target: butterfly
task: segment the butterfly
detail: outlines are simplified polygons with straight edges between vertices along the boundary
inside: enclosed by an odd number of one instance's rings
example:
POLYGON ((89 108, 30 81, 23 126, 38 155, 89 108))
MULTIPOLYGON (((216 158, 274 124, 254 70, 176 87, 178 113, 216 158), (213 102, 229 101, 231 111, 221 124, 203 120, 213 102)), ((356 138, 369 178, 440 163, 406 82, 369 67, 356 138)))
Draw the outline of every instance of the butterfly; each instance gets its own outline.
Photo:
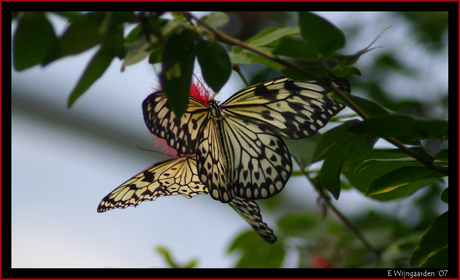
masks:
MULTIPOLYGON (((188 198, 201 194, 207 194, 208 190, 206 186, 201 183, 198 177, 195 154, 188 154, 165 160, 157 163, 147 168, 124 183, 102 199, 97 209, 98 212, 105 212, 112 209, 118 208, 123 209, 129 206, 137 206, 144 201, 152 201, 161 196, 168 196, 180 194, 188 198)), ((268 243, 274 243, 277 239, 272 230, 263 222, 258 204, 254 201, 236 197, 228 204, 252 226, 268 243)))
MULTIPOLYGON (((330 91, 315 81, 302 82, 286 78, 277 78, 248 87, 236 93, 221 104, 212 99, 204 102, 190 95, 186 111, 179 120, 171 109, 164 92, 158 91, 148 96, 144 101, 142 106, 146 125, 153 134, 166 141, 169 146, 184 154, 196 154, 199 177, 200 181, 207 187, 212 197, 224 203, 230 202, 235 196, 252 200, 272 197, 281 191, 292 173, 292 163, 289 150, 281 137, 299 139, 312 136, 345 106, 328 95, 330 91)), ((349 82, 343 78, 335 78, 332 83, 342 91, 350 92, 349 82)))

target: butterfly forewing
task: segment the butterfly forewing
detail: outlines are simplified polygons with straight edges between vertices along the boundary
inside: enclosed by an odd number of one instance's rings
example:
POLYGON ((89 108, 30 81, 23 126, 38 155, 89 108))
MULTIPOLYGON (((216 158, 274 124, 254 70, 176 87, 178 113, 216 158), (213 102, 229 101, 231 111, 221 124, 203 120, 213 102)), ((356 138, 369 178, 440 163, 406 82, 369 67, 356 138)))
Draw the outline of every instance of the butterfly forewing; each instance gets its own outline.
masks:
POLYGON ((152 133, 161 139, 165 139, 168 145, 183 154, 194 154, 201 139, 201 135, 204 125, 208 120, 208 107, 193 97, 190 97, 187 109, 179 121, 175 114, 171 109, 166 97, 164 93, 160 92, 156 92, 147 97, 143 103, 144 120, 147 126, 152 133))
POLYGON ((196 154, 165 160, 153 165, 138 174, 124 183, 104 198, 102 200, 98 207, 98 212, 104 212, 116 208, 125 208, 131 205, 135 207, 144 201, 148 200, 152 201, 161 196, 175 195, 180 194, 188 198, 192 197, 199 194, 207 194, 209 190, 199 181, 196 165, 196 154))
POLYGON ((268 227, 266 223, 263 222, 262 217, 260 213, 260 209, 258 205, 255 201, 242 199, 237 197, 235 197, 229 204, 238 214, 246 220, 263 239, 269 243, 274 243, 277 239, 272 230, 268 227))
MULTIPOLYGON (((329 120, 341 110, 346 107, 327 94, 331 91, 326 89, 315 81, 305 82, 300 82, 285 78, 278 78, 249 87, 235 94, 221 106, 224 114, 244 119, 258 125, 262 128, 287 138, 298 139, 312 136, 321 128, 326 125, 329 120)), ((334 83, 341 91, 349 92, 350 88, 347 79, 334 78, 334 83)))

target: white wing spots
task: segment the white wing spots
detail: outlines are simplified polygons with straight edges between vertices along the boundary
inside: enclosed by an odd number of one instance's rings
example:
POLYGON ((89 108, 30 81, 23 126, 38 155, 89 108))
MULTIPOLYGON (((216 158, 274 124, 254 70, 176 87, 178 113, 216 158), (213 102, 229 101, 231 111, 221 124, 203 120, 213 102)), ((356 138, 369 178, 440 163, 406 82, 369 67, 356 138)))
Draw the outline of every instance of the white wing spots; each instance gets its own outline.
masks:
POLYGON ((254 199, 267 198, 277 194, 283 188, 291 173, 292 168, 292 164, 289 151, 283 141, 278 136, 262 131, 256 124, 249 123, 233 117, 227 117, 223 122, 223 141, 230 160, 233 164, 231 175, 235 192, 239 197, 247 199, 254 199))

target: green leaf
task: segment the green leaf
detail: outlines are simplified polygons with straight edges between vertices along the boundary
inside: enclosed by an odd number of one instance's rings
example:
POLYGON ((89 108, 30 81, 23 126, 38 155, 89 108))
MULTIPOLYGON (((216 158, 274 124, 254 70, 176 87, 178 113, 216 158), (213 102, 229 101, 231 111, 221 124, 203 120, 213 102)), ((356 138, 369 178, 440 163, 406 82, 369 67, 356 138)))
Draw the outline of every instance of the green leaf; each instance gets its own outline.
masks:
MULTIPOLYGON (((215 12, 208 15, 202 16, 200 20, 206 23, 212 27, 217 28, 223 26, 227 24, 229 20, 228 16, 225 13, 221 12, 215 12)), ((199 27, 205 29, 203 28, 205 27, 201 26, 199 27)))
POLYGON ((289 56, 287 57, 307 60, 314 60, 319 59, 316 50, 311 46, 306 45, 305 42, 301 41, 290 36, 285 37, 281 38, 279 43, 276 47, 272 52, 273 54, 278 55, 289 56))
POLYGON ((159 247, 156 247, 156 251, 163 255, 164 259, 171 268, 193 268, 197 266, 198 260, 196 259, 192 259, 191 261, 184 265, 180 265, 173 259, 172 255, 167 248, 161 246, 157 246, 159 247))
MULTIPOLYGON (((369 186, 378 178, 394 170, 407 166, 422 166, 424 165, 409 157, 403 152, 396 149, 375 149, 373 151, 359 161, 355 161, 348 164, 347 168, 342 171, 342 173, 354 188, 365 194, 369 186)), ((402 188, 398 188, 390 192, 370 196, 369 198, 380 201, 385 201, 398 199, 407 197, 414 193, 417 190, 429 184, 434 184, 441 179, 436 178, 434 179, 420 180, 409 184, 402 188)), ((415 152, 422 153, 422 149, 410 148, 415 152)))
POLYGON ((339 77, 345 77, 353 75, 360 76, 361 76, 361 73, 359 69, 355 67, 342 65, 340 66, 335 68, 332 72, 334 76, 339 77))
POLYGON ((262 32, 258 34, 260 36, 254 36, 246 41, 247 44, 257 47, 269 45, 280 39, 285 38, 287 38, 287 36, 291 37, 291 35, 295 35, 300 33, 300 29, 297 27, 292 27, 280 28, 280 29, 271 27, 273 28, 266 29, 270 32, 262 32))
POLYGON ((278 28, 274 27, 270 27, 266 29, 249 38, 245 41, 245 43, 249 44, 253 41, 256 41, 278 30, 278 28))
POLYGON ((18 22, 18 25, 13 38, 13 46, 14 50, 13 55, 13 63, 16 70, 21 71, 38 64, 42 63, 55 41, 56 39, 53 27, 43 12, 27 12, 22 15, 18 22))
POLYGON ((311 229, 317 227, 319 221, 318 219, 306 214, 290 214, 281 218, 278 223, 278 227, 283 230, 285 236, 296 237, 304 237, 307 232, 311 231, 311 229))
POLYGON ((81 16, 78 20, 71 23, 71 24, 57 40, 49 52, 46 58, 43 62, 44 67, 53 61, 63 57, 80 53, 93 47, 102 42, 102 36, 99 30, 102 21, 104 17, 104 13, 92 13, 81 16))
POLYGON ((412 267, 421 262, 428 257, 433 254, 448 246, 448 211, 441 215, 428 227, 414 251, 411 257, 409 262, 409 266, 412 267))
POLYGON ((176 115, 179 120, 187 108, 191 82, 193 71, 195 55, 195 41, 197 38, 197 34, 193 31, 189 29, 183 29, 171 36, 165 45, 162 57, 162 65, 161 82, 163 90, 168 99, 168 102, 176 115))
POLYGON ((448 204, 448 188, 447 188, 445 189, 444 189, 440 196, 440 198, 444 203, 448 204))
MULTIPOLYGON (((248 53, 239 52, 241 53, 236 53, 232 51, 231 51, 227 53, 231 61, 231 63, 238 64, 249 64, 253 61, 252 60, 247 54, 248 53)), ((233 46, 232 50, 235 48, 233 46)))
POLYGON ((313 158, 314 152, 321 138, 321 133, 317 133, 311 137, 306 138, 297 140, 282 138, 288 147, 291 153, 297 157, 301 164, 302 168, 306 168, 313 162, 313 158))
POLYGON ((418 130, 415 125, 415 120, 413 117, 404 115, 389 115, 387 116, 380 116, 368 119, 358 123, 349 129, 350 132, 356 133, 360 135, 377 135, 383 137, 394 137, 404 143, 417 143, 418 139, 423 139, 425 138, 418 130))
POLYGON ((331 154, 335 153, 335 152, 340 146, 343 140, 351 135, 348 131, 348 128, 359 122, 354 120, 347 122, 342 125, 336 127, 322 134, 322 136, 316 148, 312 161, 316 162, 326 158, 331 154))
POLYGON ((435 171, 433 171, 424 166, 405 166, 385 174, 375 180, 369 187, 366 192, 366 196, 370 196, 383 193, 389 192, 394 190, 398 188, 404 187, 416 181, 435 178, 445 177, 445 175, 435 171))
POLYGON ((109 66, 112 60, 115 56, 111 50, 107 48, 101 48, 93 57, 86 68, 83 74, 80 78, 76 86, 73 90, 68 100, 68 107, 70 108, 81 95, 102 75, 109 66))
POLYGON ((125 56, 124 59, 123 67, 126 66, 134 64, 142 60, 149 55, 151 51, 150 47, 150 43, 147 40, 144 34, 140 34, 140 35, 137 39, 130 43, 126 42, 125 41, 124 46, 127 51, 125 56))
POLYGON ((231 72, 231 63, 226 51, 222 46, 214 41, 210 41, 200 40, 197 44, 197 56, 202 72, 204 78, 207 83, 215 92, 219 92, 230 76, 231 72))
POLYGON ((356 96, 350 95, 350 99, 364 111, 368 116, 372 118, 378 116, 387 116, 391 114, 379 104, 371 100, 356 96))
POLYGON ((153 64, 160 63, 162 58, 162 55, 164 47, 160 45, 160 46, 157 47, 153 49, 150 53, 148 60, 149 64, 153 64))
POLYGON ((336 146, 338 147, 334 152, 325 158, 319 174, 320 181, 327 190, 333 195, 335 199, 338 199, 340 194, 340 175, 343 161, 357 140, 357 136, 349 135, 347 137, 338 142, 336 146))
POLYGON ((269 244, 262 239, 253 229, 241 233, 233 242, 228 249, 228 253, 236 252, 240 252, 241 256, 237 263, 233 266, 236 268, 280 268, 283 262, 286 253, 283 247, 283 243, 279 241, 272 244, 269 244))
POLYGON ((331 56, 338 50, 344 47, 345 43, 345 37, 342 31, 326 20, 314 14, 305 12, 299 12, 299 23, 301 34, 304 39, 312 48, 316 50, 317 54, 322 56, 323 58, 327 58, 331 56))
POLYGON ((417 268, 429 268, 433 269, 438 268, 449 268, 448 265, 448 248, 446 247, 433 254, 433 255, 419 265, 417 268))
POLYGON ((415 122, 415 126, 418 131, 423 135, 424 139, 432 139, 430 140, 439 139, 448 139, 448 121, 446 120, 439 120, 431 119, 427 120, 421 119, 416 119, 415 122))

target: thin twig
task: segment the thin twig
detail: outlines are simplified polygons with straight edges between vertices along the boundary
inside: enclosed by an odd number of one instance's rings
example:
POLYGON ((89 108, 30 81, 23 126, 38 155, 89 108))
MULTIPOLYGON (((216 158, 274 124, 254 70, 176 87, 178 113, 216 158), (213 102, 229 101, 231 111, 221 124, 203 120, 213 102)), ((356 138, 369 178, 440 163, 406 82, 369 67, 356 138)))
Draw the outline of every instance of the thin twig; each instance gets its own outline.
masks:
MULTIPOLYGON (((332 203, 329 196, 325 193, 323 189, 317 186, 316 184, 312 183, 313 186, 323 200, 327 205, 328 207, 346 227, 350 229, 368 250, 373 252, 377 257, 380 261, 381 256, 379 251, 373 247, 370 243, 364 236, 359 229, 352 224, 332 203)), ((300 167, 300 170, 311 183, 309 175, 302 166, 301 163, 295 155, 292 155, 295 160, 300 167)))

